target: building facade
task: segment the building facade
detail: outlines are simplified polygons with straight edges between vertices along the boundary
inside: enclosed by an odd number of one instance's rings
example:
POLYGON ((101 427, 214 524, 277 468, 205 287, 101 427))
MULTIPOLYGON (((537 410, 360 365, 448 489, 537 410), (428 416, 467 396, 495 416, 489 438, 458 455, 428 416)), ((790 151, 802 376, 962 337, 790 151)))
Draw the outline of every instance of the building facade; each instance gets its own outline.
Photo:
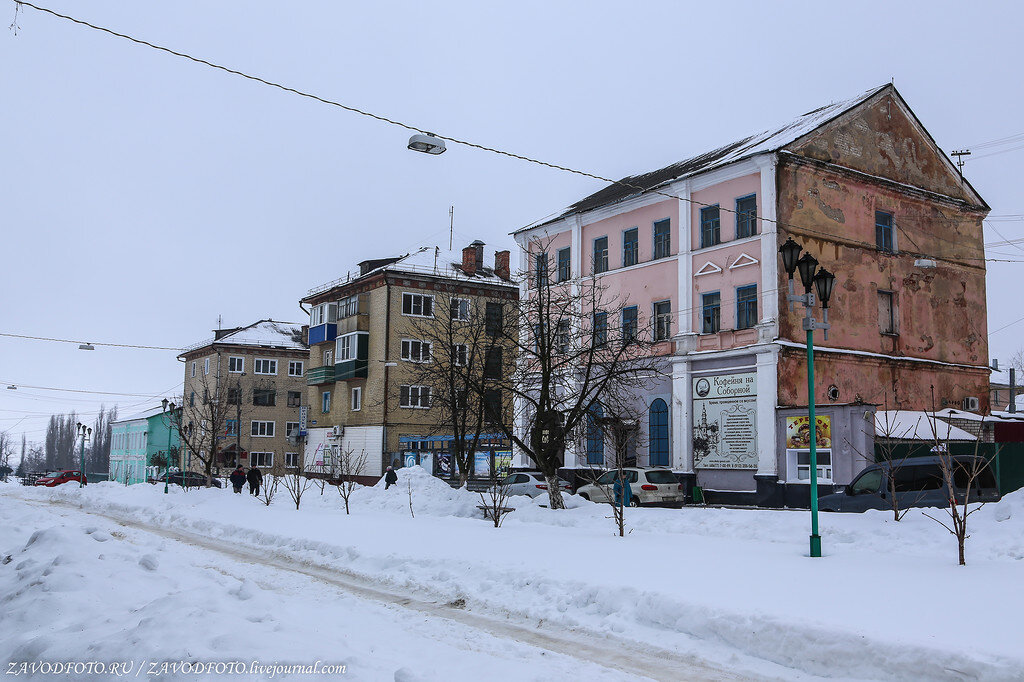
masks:
MULTIPOLYGON (((618 325, 652 325, 654 353, 663 359, 662 377, 653 379, 643 397, 648 413, 637 461, 670 465, 705 491, 705 499, 771 506, 802 505, 809 499, 807 366, 802 305, 790 310, 787 277, 778 258, 779 247, 790 236, 837 277, 830 307, 830 339, 815 332, 819 483, 845 485, 873 457, 874 409, 930 409, 948 407, 988 411, 988 388, 985 269, 981 222, 990 209, 939 148, 891 84, 855 98, 815 110, 783 126, 656 171, 627 178, 569 207, 558 217, 515 232, 527 269, 539 243, 568 261, 572 277, 597 276, 624 300, 618 325)), ((570 469, 582 453, 569 452, 565 463, 570 469)))
MULTIPOLYGON (((436 347, 440 336, 433 327, 462 320, 471 328, 486 316, 500 315, 504 305, 517 300, 518 288, 511 282, 508 251, 492 252, 493 261, 485 258, 485 244, 476 241, 458 254, 432 247, 401 257, 363 261, 355 273, 311 290, 300 303, 310 309, 309 339, 311 368, 307 377, 310 411, 305 434, 306 468, 329 475, 340 450, 365 454, 367 461, 363 476, 379 477, 388 465, 418 464, 445 478, 456 474, 449 452, 453 435, 440 418, 433 397, 440 388, 424 377, 423 363, 442 362, 447 353, 436 347)), ((510 451, 507 441, 494 431, 482 442, 488 457, 510 451)))
POLYGON ((180 468, 180 439, 176 428, 178 408, 170 412, 161 407, 155 407, 126 419, 112 422, 108 480, 119 482, 127 485, 144 482, 163 473, 166 461, 165 456, 169 453, 170 466, 173 471, 180 468))
MULTIPOLYGON (((209 457, 209 448, 214 448, 212 470, 218 472, 240 464, 246 467, 257 466, 264 469, 298 467, 301 450, 298 440, 301 411, 306 396, 306 375, 309 363, 309 351, 303 337, 302 325, 267 319, 243 327, 215 330, 214 337, 194 345, 178 356, 185 365, 181 423, 183 429, 205 434, 202 439, 186 434, 184 442, 202 443, 203 457, 209 457)), ((186 447, 182 453, 182 469, 201 471, 205 470, 203 459, 186 447)))

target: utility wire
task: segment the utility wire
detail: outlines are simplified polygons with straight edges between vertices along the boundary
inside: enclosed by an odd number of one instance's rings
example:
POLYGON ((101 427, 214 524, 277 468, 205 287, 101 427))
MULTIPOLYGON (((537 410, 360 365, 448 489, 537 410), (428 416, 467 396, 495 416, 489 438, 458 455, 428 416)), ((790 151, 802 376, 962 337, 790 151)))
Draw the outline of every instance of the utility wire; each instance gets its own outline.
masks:
MULTIPOLYGON (((650 188, 553 163, 446 135, 441 135, 413 125, 335 101, 231 68, 100 26, 21 0, 14 0, 19 5, 23 5, 65 20, 144 46, 287 92, 332 106, 397 127, 418 133, 434 136, 449 142, 515 159, 611 184, 617 185, 641 193, 649 193, 707 208, 712 205, 689 198, 676 196, 655 188, 650 188)), ((834 235, 760 216, 754 216, 764 222, 768 222, 802 233, 822 236, 835 241, 840 241, 834 235)), ((1007 262, 1024 262, 1020 261, 1005 261, 980 257, 946 256, 900 251, 906 255, 953 262, 968 260, 1007 262)), ((876 244, 844 239, 841 243, 876 249, 876 244)), ((736 214, 736 210, 719 206, 720 211, 736 214)))
POLYGON ((94 346, 115 347, 145 349, 177 351, 183 351, 183 348, 153 346, 134 344, 91 342, 59 338, 34 336, 0 332, 0 336, 6 337, 66 343, 75 344, 83 344, 87 343, 94 346))
POLYGON ((14 385, 20 388, 26 388, 38 390, 42 390, 103 395, 153 398, 163 395, 166 391, 159 393, 138 393, 116 392, 94 391, 80 389, 49 387, 37 386, 29 385, 11 381, 0 380, 0 384, 5 384, 14 385))

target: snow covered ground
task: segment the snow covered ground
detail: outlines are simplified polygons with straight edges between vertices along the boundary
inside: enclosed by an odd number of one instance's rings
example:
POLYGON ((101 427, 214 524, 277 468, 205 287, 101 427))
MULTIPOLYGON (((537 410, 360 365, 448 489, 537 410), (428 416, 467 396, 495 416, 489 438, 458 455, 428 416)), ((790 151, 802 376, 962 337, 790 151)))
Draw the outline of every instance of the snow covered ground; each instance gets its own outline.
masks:
POLYGON ((283 490, 269 508, 250 496, 218 489, 162 492, 163 487, 106 483, 41 490, 0 484, 0 521, 7 530, 0 551, 12 561, 0 566, 0 592, 5 624, 0 631, 0 660, 223 660, 345 663, 350 679, 634 679, 638 674, 660 679, 1024 679, 1024 654, 1020 635, 1024 605, 1024 491, 973 514, 966 567, 957 567, 955 539, 917 510, 897 524, 882 511, 858 515, 822 515, 823 559, 807 558, 807 512, 686 508, 627 510, 628 537, 617 538, 606 508, 575 499, 573 510, 551 511, 520 497, 500 530, 480 518, 478 496, 452 489, 415 468, 401 471, 397 488, 362 488, 353 495, 350 517, 334 489, 308 491, 298 512, 283 490), (409 511, 409 482, 415 519, 409 511))

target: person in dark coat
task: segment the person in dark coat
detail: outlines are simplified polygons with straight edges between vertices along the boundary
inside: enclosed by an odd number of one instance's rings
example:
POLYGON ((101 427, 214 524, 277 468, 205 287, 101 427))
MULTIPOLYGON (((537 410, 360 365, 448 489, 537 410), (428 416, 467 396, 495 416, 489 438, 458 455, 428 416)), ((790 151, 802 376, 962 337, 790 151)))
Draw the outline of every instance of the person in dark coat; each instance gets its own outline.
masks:
POLYGON ((258 496, 263 476, 261 471, 257 466, 252 466, 246 475, 246 479, 249 485, 249 490, 252 495, 258 496))
POLYGON ((397 474, 391 466, 387 466, 387 471, 385 475, 385 489, 388 489, 392 485, 397 483, 397 474))
POLYGON ((238 465, 236 469, 230 474, 229 479, 232 484, 235 493, 241 493, 242 488, 246 481, 246 474, 241 465, 238 465))
POLYGON ((613 487, 614 499, 615 505, 621 507, 630 505, 632 497, 631 488, 630 484, 628 480, 621 480, 616 476, 613 487))

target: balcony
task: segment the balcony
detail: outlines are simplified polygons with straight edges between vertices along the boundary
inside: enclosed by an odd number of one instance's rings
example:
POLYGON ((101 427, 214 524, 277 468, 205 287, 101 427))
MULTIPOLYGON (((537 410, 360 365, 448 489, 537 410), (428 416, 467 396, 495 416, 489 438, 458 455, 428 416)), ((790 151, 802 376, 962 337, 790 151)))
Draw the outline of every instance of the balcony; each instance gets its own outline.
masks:
POLYGON ((309 346, 335 340, 337 333, 337 325, 333 323, 328 323, 309 327, 308 337, 309 337, 309 346))
POLYGON ((307 385, 316 385, 335 382, 335 365, 331 365, 307 369, 307 385))

